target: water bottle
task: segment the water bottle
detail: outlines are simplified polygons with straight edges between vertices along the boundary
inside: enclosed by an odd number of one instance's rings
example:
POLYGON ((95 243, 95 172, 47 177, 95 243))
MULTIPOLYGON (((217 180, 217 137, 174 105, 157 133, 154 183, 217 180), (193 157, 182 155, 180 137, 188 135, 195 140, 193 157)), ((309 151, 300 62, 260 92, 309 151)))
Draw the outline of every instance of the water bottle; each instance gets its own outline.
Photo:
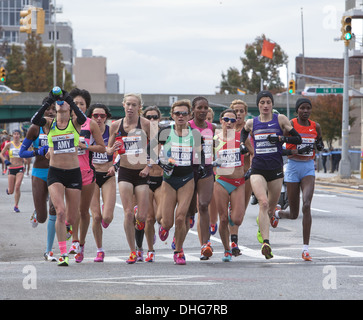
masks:
POLYGON ((170 168, 170 169, 166 171, 164 169, 163 177, 164 175, 164 178, 168 179, 172 175, 175 164, 175 160, 173 158, 169 158, 168 160, 168 164, 167 164, 170 168))
POLYGON ((56 86, 52 89, 53 96, 54 95, 56 97, 57 101, 56 101, 58 105, 63 105, 64 103, 64 101, 62 100, 57 100, 60 99, 63 94, 63 93, 60 87, 56 86))
POLYGON ((119 155, 120 153, 120 155, 125 153, 126 152, 125 147, 124 141, 123 140, 121 134, 118 134, 116 137, 116 141, 119 141, 121 144, 118 150, 117 151, 119 155))

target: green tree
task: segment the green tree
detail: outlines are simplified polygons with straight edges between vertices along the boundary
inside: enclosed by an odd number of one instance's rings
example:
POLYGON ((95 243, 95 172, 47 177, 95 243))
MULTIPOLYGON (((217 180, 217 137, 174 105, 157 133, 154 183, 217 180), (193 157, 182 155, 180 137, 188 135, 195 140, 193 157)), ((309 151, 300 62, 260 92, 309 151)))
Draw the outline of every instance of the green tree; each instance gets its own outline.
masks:
MULTIPOLYGON (((312 100, 312 110, 311 119, 319 123, 322 130, 323 140, 327 142, 329 150, 331 148, 334 140, 341 138, 342 128, 342 104, 343 99, 342 95, 320 95, 313 99, 312 100)), ((349 116, 349 124, 352 125, 356 121, 356 117, 349 116)), ((350 111, 353 110, 354 106, 350 106, 350 111)))
POLYGON ((24 82, 23 75, 24 71, 23 56, 22 50, 20 46, 12 45, 11 48, 11 53, 8 55, 7 60, 6 68, 8 73, 7 75, 7 79, 6 83, 9 87, 13 89, 13 90, 24 91, 24 82))
POLYGON ((252 44, 246 44, 244 52, 245 56, 240 58, 242 65, 241 73, 236 74, 237 68, 231 67, 227 72, 227 74, 222 73, 222 80, 220 84, 220 92, 222 93, 228 88, 229 93, 236 93, 237 87, 245 89, 253 93, 258 93, 260 90, 261 77, 263 79, 265 88, 274 92, 280 92, 284 87, 279 74, 279 68, 288 63, 288 56, 276 42, 272 60, 261 55, 263 40, 272 41, 266 37, 263 33, 260 38, 258 36, 252 44))
POLYGON ((50 87, 47 76, 48 70, 49 65, 52 61, 47 49, 43 46, 42 41, 40 35, 35 35, 35 33, 31 33, 25 43, 25 52, 24 56, 26 65, 24 73, 24 88, 26 92, 48 92, 50 87))

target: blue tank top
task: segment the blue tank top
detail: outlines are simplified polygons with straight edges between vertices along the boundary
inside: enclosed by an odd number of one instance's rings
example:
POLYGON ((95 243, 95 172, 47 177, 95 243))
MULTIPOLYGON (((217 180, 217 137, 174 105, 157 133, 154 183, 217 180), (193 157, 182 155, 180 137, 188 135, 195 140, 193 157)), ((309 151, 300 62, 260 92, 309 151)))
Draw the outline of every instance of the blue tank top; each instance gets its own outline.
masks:
POLYGON ((37 138, 33 142, 33 147, 38 149, 42 147, 43 146, 47 146, 48 144, 48 138, 46 134, 44 132, 42 127, 40 127, 39 134, 37 138))
POLYGON ((259 121, 259 117, 255 117, 253 120, 253 132, 254 147, 255 153, 253 158, 251 167, 256 169, 265 170, 272 170, 280 168, 283 166, 282 151, 282 145, 279 143, 273 144, 268 141, 267 138, 268 135, 283 135, 283 131, 280 127, 277 114, 273 114, 272 120, 268 122, 263 122, 259 121))

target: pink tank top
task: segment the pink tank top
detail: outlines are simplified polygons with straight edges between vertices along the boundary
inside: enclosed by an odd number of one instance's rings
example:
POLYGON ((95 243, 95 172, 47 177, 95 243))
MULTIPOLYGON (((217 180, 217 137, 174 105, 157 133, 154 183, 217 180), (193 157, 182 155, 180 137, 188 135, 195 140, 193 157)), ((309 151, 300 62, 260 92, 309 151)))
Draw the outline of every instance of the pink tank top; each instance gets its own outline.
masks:
POLYGON ((213 126, 210 122, 206 121, 204 122, 207 124, 207 128, 201 128, 197 126, 196 125, 194 121, 195 120, 190 120, 189 123, 191 128, 193 129, 197 129, 201 134, 204 139, 204 145, 203 149, 205 156, 205 164, 208 165, 212 164, 213 160, 213 126))
MULTIPOLYGON (((94 141, 93 137, 91 133, 90 126, 91 119, 87 118, 86 122, 82 125, 80 133, 79 142, 85 143, 85 142, 89 145, 91 145, 94 141)), ((92 160, 90 156, 90 153, 88 149, 80 149, 79 147, 78 152, 78 157, 79 161, 80 169, 90 169, 91 167, 92 160)))

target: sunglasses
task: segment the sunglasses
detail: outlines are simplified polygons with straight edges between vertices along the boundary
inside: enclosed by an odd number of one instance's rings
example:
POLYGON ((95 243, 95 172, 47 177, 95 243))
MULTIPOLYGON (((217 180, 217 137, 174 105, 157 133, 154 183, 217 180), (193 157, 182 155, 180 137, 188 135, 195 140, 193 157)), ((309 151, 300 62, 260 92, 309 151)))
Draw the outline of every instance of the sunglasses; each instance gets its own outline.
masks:
POLYGON ((181 115, 183 116, 187 116, 189 113, 185 111, 177 111, 172 113, 177 116, 177 117, 181 115))
POLYGON ((103 119, 107 117, 107 115, 105 114, 92 114, 92 117, 96 119, 99 118, 103 119))
POLYGON ((157 115, 148 115, 144 117, 147 119, 150 120, 152 119, 155 120, 159 119, 159 116, 157 115))
POLYGON ((235 123, 236 121, 236 119, 234 118, 223 117, 222 120, 225 122, 229 122, 230 120, 231 123, 235 123))

